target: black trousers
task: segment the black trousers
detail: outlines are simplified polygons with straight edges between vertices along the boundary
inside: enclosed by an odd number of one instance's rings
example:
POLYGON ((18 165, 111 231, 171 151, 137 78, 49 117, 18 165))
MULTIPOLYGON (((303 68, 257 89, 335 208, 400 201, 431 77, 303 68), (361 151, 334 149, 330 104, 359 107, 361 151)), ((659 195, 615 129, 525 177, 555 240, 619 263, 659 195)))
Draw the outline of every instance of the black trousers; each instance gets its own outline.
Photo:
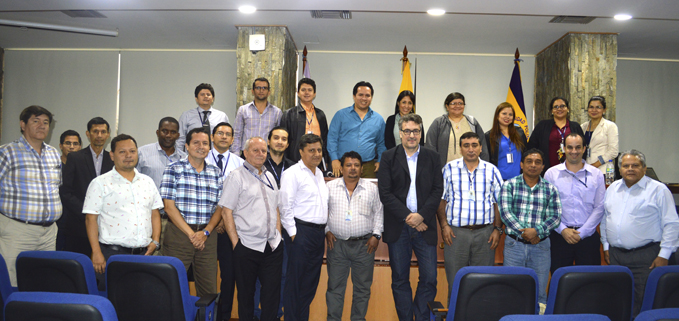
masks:
POLYGON ((559 267, 572 266, 575 261, 575 265, 601 265, 600 242, 600 236, 598 232, 594 232, 591 236, 583 239, 579 242, 575 244, 568 244, 560 234, 553 230, 550 235, 551 249, 551 265, 550 270, 552 275, 559 267))
POLYGON ((220 297, 218 305, 217 321, 230 320, 233 306, 235 287, 235 278, 233 252, 233 248, 232 243, 226 232, 219 234, 218 235, 217 253, 219 265, 221 282, 220 287, 220 297))
POLYGON ((63 250, 83 254, 91 258, 92 254, 92 250, 91 246, 87 237, 81 237, 70 233, 66 230, 64 233, 63 239, 64 245, 63 250))
POLYGON ((248 248, 239 242, 233 251, 235 276, 237 287, 238 285, 238 308, 239 320, 253 320, 254 314, 254 297, 256 280, 259 278, 261 285, 260 299, 262 311, 260 320, 272 321, 276 319, 280 300, 283 254, 283 246, 282 241, 273 252, 271 247, 267 242, 264 253, 248 248))
POLYGON ((634 318, 639 314, 643 299, 647 279, 651 271, 649 268, 660 252, 660 246, 658 242, 649 247, 637 250, 631 251, 610 246, 609 253, 610 263, 613 265, 620 265, 628 267, 632 272, 634 279, 634 290, 635 294, 634 301, 634 305, 632 314, 634 318))
POLYGON ((315 296, 320 277, 322 263, 325 246, 325 228, 312 227, 296 223, 297 233, 293 242, 289 237, 285 246, 288 251, 288 262, 285 287, 284 310, 284 319, 287 321, 307 321, 309 318, 309 311, 310 305, 315 296))

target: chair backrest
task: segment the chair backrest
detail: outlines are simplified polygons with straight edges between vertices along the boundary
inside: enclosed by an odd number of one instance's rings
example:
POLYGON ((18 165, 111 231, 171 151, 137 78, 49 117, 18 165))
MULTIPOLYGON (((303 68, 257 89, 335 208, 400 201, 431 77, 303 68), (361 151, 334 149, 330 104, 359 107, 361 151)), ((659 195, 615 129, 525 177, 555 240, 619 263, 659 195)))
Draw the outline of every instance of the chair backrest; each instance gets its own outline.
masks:
POLYGON ((173 321, 194 320, 196 313, 195 303, 199 299, 190 295, 186 271, 180 260, 174 257, 160 256, 125 255, 113 255, 108 259, 106 271, 107 296, 115 308, 120 320, 162 320, 173 321))
POLYGON ((634 301, 634 290, 633 277, 629 268, 622 266, 610 265, 608 266, 570 266, 557 269, 552 276, 545 314, 598 314, 605 315, 613 321, 631 321, 631 314, 634 301))
POLYGON ((668 321, 672 320, 676 321, 679 320, 679 308, 666 308, 664 309, 658 309, 648 310, 640 313, 633 321, 668 321))
POLYGON ((77 253, 62 251, 26 251, 19 254, 17 258, 16 265, 17 281, 18 291, 23 292, 29 291, 73 293, 88 294, 99 294, 97 287, 94 269, 90 258, 85 255, 77 253))
POLYGON ((670 266, 663 266, 654 268, 651 272, 647 280, 641 312, 652 309, 675 308, 679 308, 679 266, 675 265, 670 266))
POLYGON ((476 321, 491 320, 497 320, 506 315, 513 314, 535 314, 539 311, 537 299, 538 295, 538 282, 536 272, 530 268, 518 267, 490 266, 473 266, 460 269, 457 273, 454 281, 448 313, 446 320, 472 320, 476 321))
POLYGON ((574 314, 572 315, 509 315, 504 317, 499 320, 502 321, 571 321, 575 320, 580 321, 611 321, 607 316, 596 314, 574 314))
POLYGON ((112 305, 107 299, 97 295, 65 293, 43 292, 15 292, 9 296, 7 304, 5 308, 5 316, 7 321, 41 321, 48 320, 71 321, 116 321, 117 317, 114 309, 112 305))
POLYGON ((7 266, 4 258, 0 254, 0 313, 2 313, 0 316, 0 321, 3 321, 4 315, 3 310, 4 312, 4 305, 7 300, 9 295, 13 293, 15 289, 11 285, 7 266))

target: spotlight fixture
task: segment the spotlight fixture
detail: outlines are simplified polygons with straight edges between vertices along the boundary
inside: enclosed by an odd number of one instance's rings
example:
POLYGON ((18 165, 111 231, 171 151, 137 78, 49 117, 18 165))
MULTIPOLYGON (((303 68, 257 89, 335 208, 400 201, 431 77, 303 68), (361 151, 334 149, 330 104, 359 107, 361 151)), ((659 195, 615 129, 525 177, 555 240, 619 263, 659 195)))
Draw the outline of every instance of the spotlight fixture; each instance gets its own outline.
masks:
POLYGON ((628 14, 616 14, 614 17, 615 20, 623 21, 632 19, 632 16, 628 14))
POLYGON ((238 8, 241 13, 250 14, 256 12, 257 9, 253 6, 245 5, 238 8))
POLYGON ((431 15, 438 16, 445 14, 445 10, 443 9, 431 9, 427 10, 427 13, 431 15))

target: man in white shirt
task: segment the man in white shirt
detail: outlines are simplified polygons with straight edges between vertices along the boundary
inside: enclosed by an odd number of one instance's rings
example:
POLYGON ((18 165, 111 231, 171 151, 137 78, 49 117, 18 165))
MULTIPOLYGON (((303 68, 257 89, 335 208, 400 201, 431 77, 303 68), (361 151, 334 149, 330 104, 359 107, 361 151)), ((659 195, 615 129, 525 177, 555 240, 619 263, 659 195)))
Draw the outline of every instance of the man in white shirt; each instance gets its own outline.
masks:
POLYGON ((187 110, 181 116, 179 120, 179 138, 176 142, 176 148, 185 151, 186 135, 192 128, 203 127, 209 134, 214 129, 215 125, 221 122, 229 122, 228 116, 223 112, 212 107, 215 95, 214 88, 209 83, 202 83, 194 89, 195 99, 198 107, 187 110))
POLYGON ((105 284, 103 281, 106 262, 111 255, 118 254, 137 254, 152 255, 154 251, 160 247, 159 239, 161 230, 159 209, 164 206, 157 188, 151 178, 138 172, 135 168, 138 158, 136 141, 130 135, 120 134, 111 141, 111 150, 110 155, 114 163, 114 169, 95 178, 89 185, 84 202, 83 212, 86 216, 87 235, 92 249, 92 262, 101 286, 105 284))
POLYGON ((379 192, 376 184, 360 178, 362 171, 362 158, 356 151, 348 151, 340 159, 342 168, 343 178, 335 179, 327 184, 329 192, 329 210, 328 225, 326 229, 328 287, 326 294, 326 301, 328 309, 327 319, 341 321, 344 304, 344 295, 350 270, 353 284, 353 296, 350 320, 364 320, 367 313, 373 279, 375 251, 379 243, 383 229, 383 207, 379 197, 379 192))
POLYGON ((320 137, 314 134, 305 134, 300 139, 299 145, 301 160, 283 173, 281 180, 279 206, 282 224, 290 238, 286 239, 286 249, 289 258, 286 277, 285 292, 285 321, 308 320, 309 316, 309 307, 314 298, 320 277, 324 248, 325 231, 328 215, 328 190, 325 184, 321 170, 317 168, 322 159, 322 141, 320 137))

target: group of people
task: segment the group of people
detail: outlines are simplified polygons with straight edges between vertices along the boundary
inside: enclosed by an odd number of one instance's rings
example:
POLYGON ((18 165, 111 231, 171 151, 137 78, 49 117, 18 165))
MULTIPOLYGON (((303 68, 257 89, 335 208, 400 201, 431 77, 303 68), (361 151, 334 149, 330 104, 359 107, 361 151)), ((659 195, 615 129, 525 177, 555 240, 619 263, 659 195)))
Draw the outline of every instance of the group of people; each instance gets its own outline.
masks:
POLYGON ((605 98, 596 95, 588 103, 589 122, 581 125, 569 120, 568 100, 557 96, 550 104, 554 119, 540 121, 530 137, 514 124, 514 108, 509 102, 497 106, 491 131, 484 132, 475 117, 465 114, 465 96, 456 92, 445 97, 445 114, 435 119, 426 133, 421 117, 415 113, 415 94, 405 90, 398 95, 394 114, 385 120, 370 107, 375 89, 363 80, 353 87, 354 104, 338 111, 329 123, 323 111, 315 106, 316 84, 312 79, 302 78, 296 86, 300 104, 283 112, 268 102, 270 81, 259 77, 252 85, 253 102, 239 107, 233 126, 225 113, 213 108, 215 94, 212 85, 200 84, 193 93, 198 106, 183 113, 180 118, 162 117, 156 130, 157 142, 138 147, 135 138, 122 133, 111 140, 111 152, 104 150, 110 135, 109 122, 98 116, 88 122, 86 135, 91 145, 81 149, 82 141, 76 130, 64 131, 59 142, 62 155, 45 143, 53 115, 41 106, 29 106, 20 114, 21 137, 0 149, 0 252, 7 262, 11 281, 16 287, 15 264, 17 253, 28 250, 67 250, 90 256, 102 287, 107 258, 116 254, 165 255, 179 258, 187 270, 192 269, 198 296, 217 292, 218 265, 221 279, 218 320, 229 320, 236 284, 238 288, 238 313, 241 320, 306 320, 319 283, 324 253, 327 245, 328 290, 326 294, 327 320, 341 320, 347 279, 351 273, 353 288, 351 320, 365 320, 373 277, 375 252, 380 240, 388 244, 393 296, 399 320, 428 320, 427 303, 436 297, 438 227, 445 243, 444 256, 449 298, 457 270, 470 265, 494 265, 495 250, 505 233, 504 265, 531 267, 538 275, 540 304, 545 304, 549 272, 570 264, 600 264, 599 245, 603 243, 605 261, 630 267, 635 275, 635 301, 639 306, 650 268, 667 264, 679 245, 679 220, 668 187, 644 176, 647 163, 643 154, 635 150, 621 153, 619 164, 622 178, 606 188, 602 171, 618 154, 617 125, 603 118, 606 108, 605 98), (418 260, 419 280, 414 298, 409 276, 413 251, 418 260))

